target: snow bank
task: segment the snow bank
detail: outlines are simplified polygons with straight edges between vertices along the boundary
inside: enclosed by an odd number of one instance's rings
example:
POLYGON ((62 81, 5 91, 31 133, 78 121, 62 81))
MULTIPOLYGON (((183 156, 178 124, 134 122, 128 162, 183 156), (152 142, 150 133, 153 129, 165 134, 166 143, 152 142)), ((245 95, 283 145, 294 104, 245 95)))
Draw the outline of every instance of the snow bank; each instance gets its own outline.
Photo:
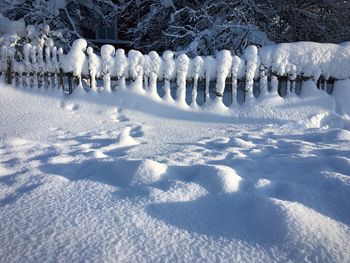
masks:
MULTIPOLYGON (((319 91, 320 97, 290 98, 275 102, 277 114, 283 111, 283 118, 267 121, 257 117, 250 119, 233 115, 226 118, 212 114, 182 111, 148 99, 128 90, 119 90, 114 93, 78 93, 80 97, 64 96, 60 90, 51 89, 39 93, 33 89, 15 89, 6 85, 0 85, 0 122, 7 125, 0 125, 1 229, 2 236, 0 250, 1 257, 14 262, 36 262, 54 258, 70 262, 86 261, 87 256, 93 261, 113 262, 118 261, 137 262, 141 259, 151 262, 176 262, 180 257, 185 261, 230 262, 233 258, 240 262, 347 262, 350 256, 350 224, 349 132, 345 130, 295 129, 283 125, 293 112, 296 120, 300 119, 300 112, 324 95, 324 100, 336 98, 319 91), (73 113, 59 107, 60 99, 67 101, 77 101, 80 105, 73 113), (111 117, 129 119, 115 123, 111 117), (127 147, 136 139, 142 143, 127 147)), ((264 104, 258 104, 257 113, 264 111, 264 104)), ((241 107, 231 113, 236 114, 246 110, 241 107)), ((314 83, 310 80, 307 85, 316 90, 314 83)))

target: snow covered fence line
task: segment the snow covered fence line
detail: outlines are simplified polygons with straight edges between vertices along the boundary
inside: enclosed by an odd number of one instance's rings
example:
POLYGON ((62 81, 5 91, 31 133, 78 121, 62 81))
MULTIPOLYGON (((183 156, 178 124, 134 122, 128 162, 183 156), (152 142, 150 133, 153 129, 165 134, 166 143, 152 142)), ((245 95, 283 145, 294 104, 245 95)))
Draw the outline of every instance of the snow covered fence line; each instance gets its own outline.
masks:
POLYGON ((124 50, 115 48, 110 45, 102 46, 100 55, 96 54, 84 39, 79 39, 74 42, 68 53, 64 54, 62 49, 55 47, 52 40, 48 39, 32 43, 26 43, 20 51, 14 46, 1 45, 1 58, 0 63, 1 75, 6 77, 7 82, 20 86, 56 87, 61 88, 68 94, 72 93, 75 87, 83 87, 84 79, 92 91, 101 91, 110 92, 115 88, 126 89, 126 81, 131 81, 135 90, 141 91, 149 94, 153 97, 158 97, 159 82, 163 82, 164 100, 176 100, 181 104, 197 104, 197 97, 200 89, 203 85, 203 101, 209 100, 209 94, 215 81, 215 92, 217 101, 221 101, 225 91, 231 94, 231 103, 235 103, 240 96, 242 101, 252 101, 271 92, 276 92, 283 97, 291 93, 299 95, 302 91, 302 82, 311 79, 317 83, 317 88, 331 93, 336 80, 348 79, 350 75, 350 43, 334 44, 324 44, 309 42, 303 42, 273 45, 260 48, 251 45, 244 51, 242 56, 233 55, 229 50, 222 50, 214 56, 198 56, 190 59, 185 53, 174 56, 174 52, 167 51, 161 56, 153 50, 148 54, 142 54, 138 51, 132 50, 126 54, 124 50), (190 103, 186 102, 186 91, 193 80, 190 103), (171 82, 176 83, 176 99, 170 94, 171 82), (96 79, 103 79, 103 89, 97 89, 96 79))

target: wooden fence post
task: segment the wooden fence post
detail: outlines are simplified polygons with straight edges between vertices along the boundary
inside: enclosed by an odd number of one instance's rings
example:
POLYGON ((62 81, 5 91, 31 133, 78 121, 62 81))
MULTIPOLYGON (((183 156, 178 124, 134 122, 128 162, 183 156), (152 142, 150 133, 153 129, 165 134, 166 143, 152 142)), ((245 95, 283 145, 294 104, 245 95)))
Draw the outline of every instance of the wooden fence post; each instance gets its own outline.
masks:
POLYGON ((326 81, 327 83, 326 91, 328 94, 332 94, 333 90, 334 90, 335 80, 334 78, 330 78, 326 81))
POLYGON ((68 94, 71 94, 73 90, 73 82, 72 84, 73 75, 70 71, 68 74, 67 72, 68 80, 68 94))
POLYGON ((11 61, 8 57, 7 63, 8 67, 7 65, 6 78, 6 83, 8 84, 12 84, 13 77, 12 72, 13 69, 11 68, 13 68, 12 65, 11 61))
POLYGON ((63 74, 63 70, 61 67, 59 70, 59 88, 62 88, 63 92, 64 90, 64 81, 63 74))

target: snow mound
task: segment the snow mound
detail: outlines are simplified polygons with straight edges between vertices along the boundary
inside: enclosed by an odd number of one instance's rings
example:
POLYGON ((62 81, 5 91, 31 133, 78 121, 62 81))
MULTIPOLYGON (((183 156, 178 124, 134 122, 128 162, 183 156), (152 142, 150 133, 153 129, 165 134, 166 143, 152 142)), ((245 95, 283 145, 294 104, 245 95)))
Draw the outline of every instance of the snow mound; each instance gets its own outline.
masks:
POLYGON ((244 140, 240 138, 234 138, 233 141, 233 146, 239 147, 243 148, 248 149, 256 147, 257 146, 253 143, 249 141, 244 140))
POLYGON ((295 252, 294 259, 297 261, 305 261, 309 262, 322 261, 327 258, 332 260, 334 262, 344 262, 348 261, 350 255, 348 250, 338 249, 341 248, 348 247, 350 240, 350 231, 348 227, 343 224, 317 212, 299 203, 273 199, 273 202, 281 207, 286 216, 287 221, 286 226, 291 230, 289 237, 291 245, 295 247, 295 252))
POLYGON ((209 184, 219 192, 230 193, 238 191, 239 187, 239 184, 242 179, 239 175, 237 175, 236 171, 229 167, 220 165, 216 165, 212 167, 212 169, 215 174, 215 176, 201 179, 210 185, 209 184))
POLYGON ((168 167, 164 164, 151 160, 146 159, 142 161, 133 178, 130 185, 132 186, 141 185, 149 185, 155 183, 159 181, 163 178, 166 173, 168 167))
POLYGON ((336 141, 350 141, 350 131, 342 129, 337 129, 339 130, 334 130, 327 133, 325 135, 323 139, 331 141, 331 140, 336 141))
MULTIPOLYGON (((304 121, 304 124, 306 128, 320 128, 324 129, 337 128, 348 128, 350 122, 349 118, 345 115, 341 116, 335 113, 329 112, 323 112, 310 117, 310 119, 304 121)), ((301 121, 298 122, 301 123, 301 121)))
POLYGON ((0 177, 3 176, 5 176, 11 174, 15 172, 13 169, 10 169, 2 165, 0 165, 0 177))
POLYGON ((260 179, 259 178, 254 186, 257 188, 262 188, 267 186, 271 184, 271 181, 267 179, 263 178, 260 179))
POLYGON ((237 174, 235 170, 227 166, 221 165, 195 165, 191 167, 185 166, 181 167, 169 167, 170 175, 174 178, 179 180, 190 181, 198 184, 207 190, 210 194, 231 193, 239 191, 239 185, 242 178, 237 174))
POLYGON ((60 107, 69 111, 74 111, 78 110, 79 106, 79 104, 75 102, 69 101, 67 101, 61 100, 60 105, 60 107))
POLYGON ((117 138, 117 143, 119 147, 124 147, 131 146, 139 144, 139 142, 134 139, 130 134, 131 130, 131 127, 126 127, 123 131, 117 138))

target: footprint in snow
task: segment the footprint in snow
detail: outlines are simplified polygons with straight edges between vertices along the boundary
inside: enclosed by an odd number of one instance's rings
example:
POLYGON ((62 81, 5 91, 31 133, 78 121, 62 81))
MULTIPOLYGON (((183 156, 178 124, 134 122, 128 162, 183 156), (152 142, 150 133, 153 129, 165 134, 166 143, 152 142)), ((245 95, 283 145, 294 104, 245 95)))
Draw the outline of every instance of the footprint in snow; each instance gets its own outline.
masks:
POLYGON ((60 105, 61 108, 71 111, 75 111, 79 109, 79 104, 75 102, 61 100, 60 105))
POLYGON ((124 114, 121 114, 123 110, 121 109, 115 108, 112 113, 111 116, 112 121, 116 123, 122 122, 126 122, 130 120, 131 119, 127 118, 124 114))

